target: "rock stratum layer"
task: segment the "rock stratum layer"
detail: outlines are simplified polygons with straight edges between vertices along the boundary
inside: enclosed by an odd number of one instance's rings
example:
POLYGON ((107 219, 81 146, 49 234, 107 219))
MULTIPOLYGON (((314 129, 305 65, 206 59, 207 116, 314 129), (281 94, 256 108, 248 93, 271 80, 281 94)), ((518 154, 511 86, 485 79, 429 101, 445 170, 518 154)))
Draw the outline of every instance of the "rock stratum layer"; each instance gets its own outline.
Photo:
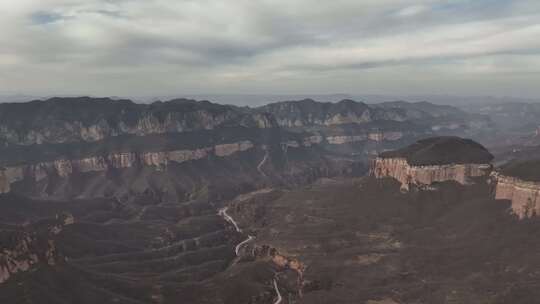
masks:
POLYGON ((454 164, 446 165, 418 166, 410 165, 405 158, 383 158, 379 157, 373 161, 371 169, 371 174, 377 178, 390 177, 394 178, 400 182, 402 190, 408 190, 413 185, 419 187, 424 188, 436 182, 455 181, 461 184, 470 184, 473 177, 485 177, 489 175, 492 168, 490 164, 454 164))
POLYGON ((242 152, 254 148, 253 142, 247 141, 242 141, 234 143, 223 144, 192 150, 180 150, 161 152, 146 152, 138 153, 134 152, 110 154, 106 156, 98 156, 72 160, 63 159, 47 162, 41 162, 34 164, 4 167, 0 169, 0 193, 8 193, 11 189, 11 184, 17 182, 27 179, 38 182, 51 176, 57 176, 65 179, 75 173, 82 173, 106 171, 113 169, 120 169, 131 168, 135 166, 150 166, 158 169, 162 169, 167 166, 170 162, 181 163, 189 161, 202 159, 211 156, 226 157, 238 152, 242 152))

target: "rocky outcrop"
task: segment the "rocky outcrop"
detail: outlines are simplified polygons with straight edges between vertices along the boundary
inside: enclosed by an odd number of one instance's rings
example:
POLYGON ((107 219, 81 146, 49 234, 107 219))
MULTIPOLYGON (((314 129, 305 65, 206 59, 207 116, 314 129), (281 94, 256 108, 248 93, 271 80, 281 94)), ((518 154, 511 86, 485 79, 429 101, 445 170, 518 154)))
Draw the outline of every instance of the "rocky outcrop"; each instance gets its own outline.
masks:
POLYGON ((10 192, 12 183, 22 180, 24 177, 23 169, 20 167, 10 167, 6 168, 0 168, 0 193, 6 193, 10 192))
MULTIPOLYGON (((31 236, 25 235, 16 240, 11 248, 3 248, 0 254, 0 284, 6 281, 14 274, 29 270, 32 265, 36 264, 40 261, 40 257, 36 253, 31 250, 32 246, 37 240, 31 236)), ((47 263, 54 264, 54 259, 52 258, 54 251, 54 243, 50 242, 49 247, 46 251, 46 256, 45 256, 47 263)))
POLYGON ((402 190, 408 190, 411 185, 425 188, 436 182, 453 181, 466 185, 470 183, 474 177, 488 177, 492 169, 491 161, 493 157, 484 147, 474 141, 455 137, 435 137, 421 140, 413 144, 395 151, 384 152, 371 163, 370 174, 378 178, 391 177, 400 181, 402 190))
POLYGON ((369 173, 378 178, 389 177, 394 178, 400 182, 402 190, 408 190, 413 185, 421 188, 425 188, 436 182, 454 181, 465 185, 471 183, 473 177, 485 177, 490 174, 492 166, 489 164, 450 164, 446 165, 418 166, 410 165, 405 158, 381 158, 379 157, 374 160, 369 173))
POLYGON ((511 208, 513 212, 521 218, 526 218, 538 215, 540 214, 540 182, 522 180, 520 178, 504 175, 498 172, 491 174, 496 182, 495 195, 495 199, 510 200, 511 202, 511 208))
POLYGON ((540 201, 539 197, 540 191, 540 159, 536 158, 527 159, 533 157, 534 153, 530 154, 524 159, 517 159, 509 162, 500 167, 497 171, 492 174, 493 179, 496 183, 495 194, 496 199, 511 200, 511 208, 513 212, 521 218, 526 218, 535 216, 540 214, 540 201))
POLYGON ((181 163, 205 158, 213 155, 219 157, 227 157, 239 152, 247 151, 255 147, 252 142, 247 140, 233 143, 221 144, 210 147, 203 147, 198 149, 188 150, 179 150, 159 152, 144 152, 138 153, 134 152, 116 153, 103 156, 98 156, 72 160, 63 159, 47 162, 0 168, 0 193, 6 193, 11 191, 11 184, 25 179, 29 179, 38 182, 50 176, 57 176, 63 178, 68 177, 74 173, 81 173, 105 171, 111 169, 120 169, 133 167, 138 165, 145 166, 150 166, 159 169, 166 167, 171 162, 181 163))
POLYGON ((69 215, 63 215, 58 217, 44 228, 48 228, 41 233, 39 227, 34 226, 22 228, 17 226, 9 229, 0 229, 0 284, 5 282, 16 274, 28 271, 33 267, 39 264, 48 265, 56 265, 61 259, 52 236, 61 232, 64 226, 74 224, 73 216, 69 215))

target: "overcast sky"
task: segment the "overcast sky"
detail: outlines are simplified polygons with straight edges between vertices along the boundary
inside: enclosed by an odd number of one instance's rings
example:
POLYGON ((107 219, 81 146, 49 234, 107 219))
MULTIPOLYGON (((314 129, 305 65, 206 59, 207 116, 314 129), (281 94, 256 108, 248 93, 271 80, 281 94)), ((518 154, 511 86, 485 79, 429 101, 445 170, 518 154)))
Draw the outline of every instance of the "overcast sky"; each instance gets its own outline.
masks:
POLYGON ((371 0, 24 0, 0 0, 0 93, 44 95, 84 94, 106 96, 137 96, 197 94, 319 94, 329 93, 499 95, 526 97, 540 97, 540 0, 449 0, 445 1, 371 0))

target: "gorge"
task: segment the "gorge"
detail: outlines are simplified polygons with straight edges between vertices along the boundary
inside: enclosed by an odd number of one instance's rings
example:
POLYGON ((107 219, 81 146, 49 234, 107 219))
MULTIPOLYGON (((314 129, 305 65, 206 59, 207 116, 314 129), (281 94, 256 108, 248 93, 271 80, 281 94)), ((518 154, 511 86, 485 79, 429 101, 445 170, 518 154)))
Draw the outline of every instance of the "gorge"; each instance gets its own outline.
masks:
MULTIPOLYGON (((538 225, 530 210, 519 220, 507 210, 513 203, 516 216, 535 191, 521 192, 525 181, 532 182, 519 166, 507 168, 494 165, 494 156, 477 142, 459 137, 476 137, 489 129, 489 120, 451 107, 419 103, 366 104, 347 100, 336 103, 323 103, 307 100, 281 102, 257 108, 242 108, 188 100, 138 104, 125 100, 82 98, 56 98, 28 103, 0 105, 0 233, 0 303, 22 298, 39 303, 219 303, 223 304, 256 303, 445 303, 494 298, 502 304, 520 290, 515 287, 493 292, 499 285, 537 279, 533 266, 540 262, 521 248, 537 233, 524 233, 538 225)), ((521 303, 526 303, 536 297, 536 291, 528 289, 521 303)))

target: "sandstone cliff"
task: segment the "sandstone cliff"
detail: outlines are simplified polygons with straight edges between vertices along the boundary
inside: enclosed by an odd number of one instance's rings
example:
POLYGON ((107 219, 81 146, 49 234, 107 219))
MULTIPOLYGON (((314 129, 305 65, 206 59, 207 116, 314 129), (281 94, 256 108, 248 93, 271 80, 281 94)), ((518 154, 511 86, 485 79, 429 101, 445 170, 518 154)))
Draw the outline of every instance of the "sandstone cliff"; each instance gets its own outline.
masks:
POLYGON ((457 137, 434 137, 421 140, 413 144, 398 150, 383 153, 372 162, 370 173, 377 178, 386 177, 392 177, 398 180, 404 190, 408 190, 410 186, 427 187, 435 182, 455 181, 461 184, 469 184, 472 178, 479 177, 487 177, 493 168, 490 163, 493 157, 483 146, 471 140, 462 139, 457 137))
POLYGON ((512 211, 521 218, 525 218, 535 216, 540 214, 540 182, 522 180, 522 179, 516 177, 508 176, 496 172, 491 174, 496 182, 495 197, 497 199, 510 200, 512 211))
POLYGON ((350 100, 343 100, 337 103, 319 102, 309 99, 304 100, 281 102, 267 105, 259 108, 259 111, 271 113, 276 119, 277 123, 281 126, 290 128, 303 127, 314 125, 331 126, 349 124, 361 124, 379 120, 388 120, 403 121, 407 119, 402 110, 388 109, 381 109, 369 106, 361 102, 357 102, 350 100))
POLYGON ((80 173, 105 171, 111 169, 118 169, 129 168, 137 165, 146 166, 151 166, 157 169, 162 169, 172 162, 179 163, 206 158, 212 155, 219 157, 226 157, 238 152, 242 152, 254 148, 254 144, 249 141, 243 141, 239 142, 222 144, 191 150, 179 150, 159 152, 144 152, 140 153, 134 152, 116 153, 103 156, 97 156, 71 160, 65 159, 61 159, 48 162, 41 162, 9 167, 0 168, 0 193, 6 193, 10 191, 12 183, 28 179, 37 182, 46 178, 52 175, 63 178, 68 177, 75 172, 80 173))
POLYGON ((387 177, 393 177, 400 182, 403 190, 409 190, 411 185, 419 187, 426 187, 436 182, 451 181, 455 181, 461 184, 469 184, 472 177, 487 177, 491 170, 491 164, 450 164, 446 165, 418 166, 410 165, 405 158, 381 158, 379 157, 374 160, 369 173, 378 178, 387 177))

